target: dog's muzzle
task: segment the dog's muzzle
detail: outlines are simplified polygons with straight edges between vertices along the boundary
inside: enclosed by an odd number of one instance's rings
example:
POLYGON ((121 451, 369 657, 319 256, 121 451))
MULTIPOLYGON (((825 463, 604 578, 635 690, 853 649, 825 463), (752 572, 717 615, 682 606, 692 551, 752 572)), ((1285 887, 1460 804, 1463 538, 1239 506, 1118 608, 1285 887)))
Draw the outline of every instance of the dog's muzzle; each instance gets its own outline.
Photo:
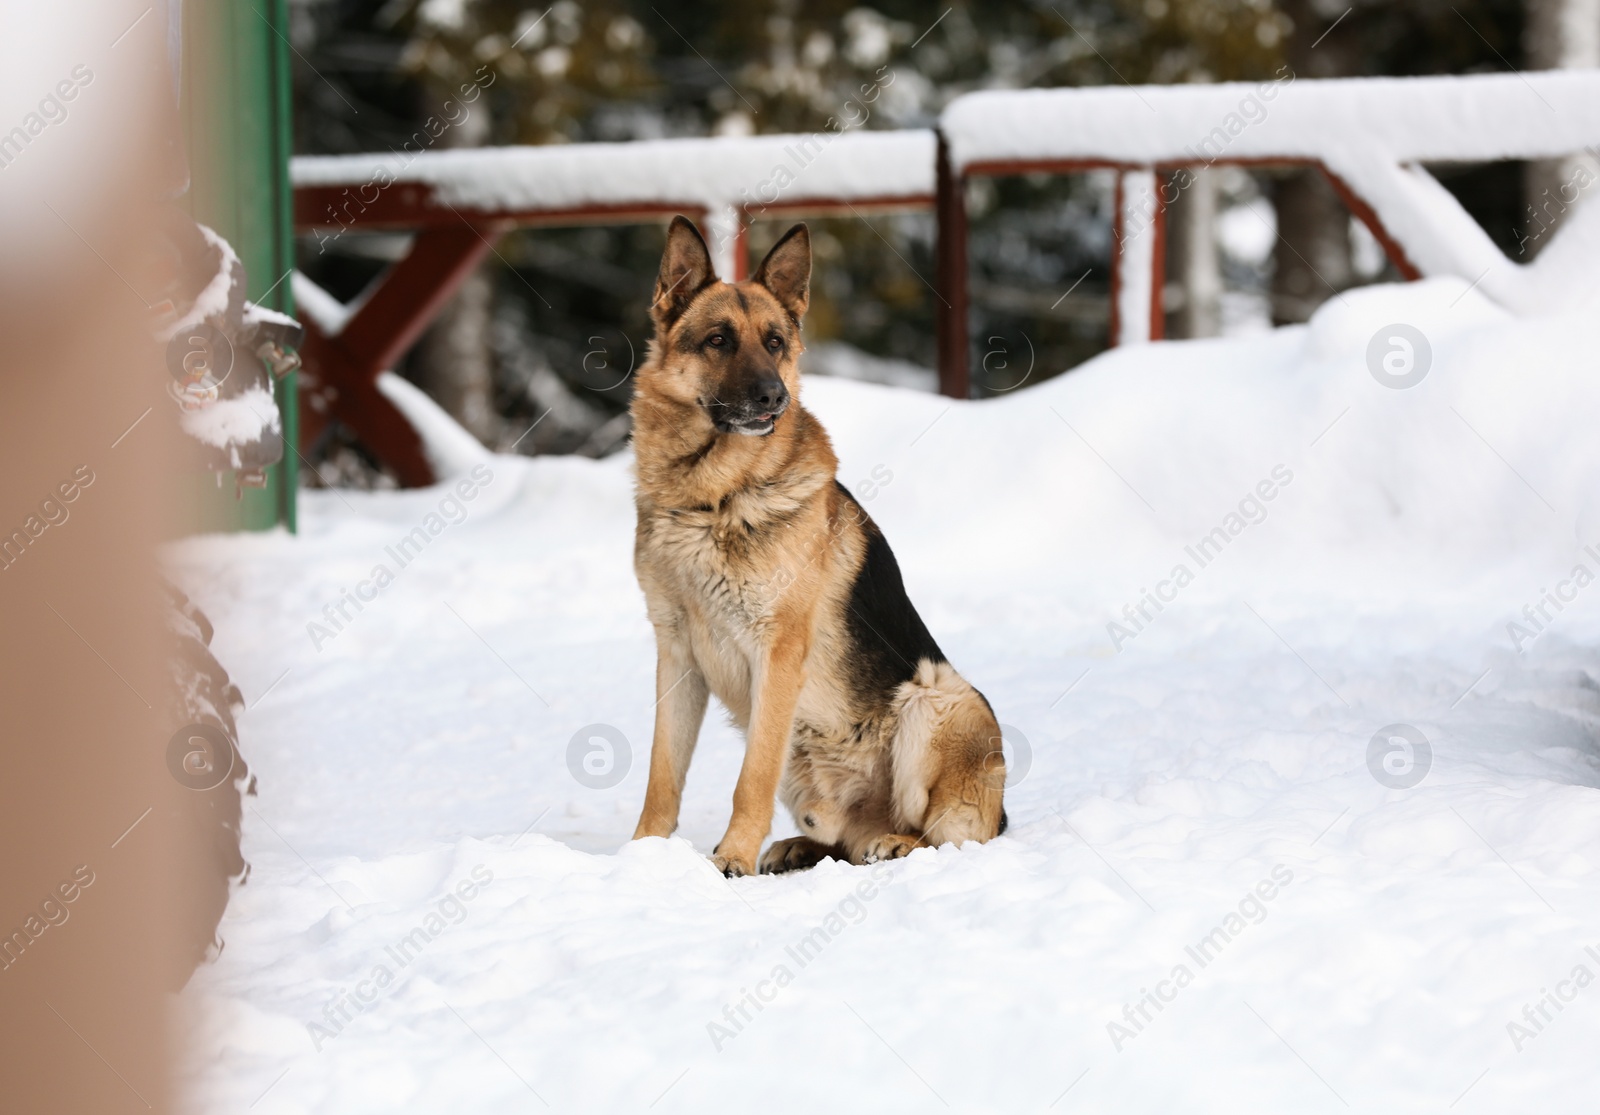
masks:
POLYGON ((747 436, 766 436, 774 430, 777 419, 786 411, 790 401, 789 393, 780 379, 773 377, 759 380, 750 386, 744 399, 733 405, 717 399, 706 406, 716 428, 723 433, 735 433, 747 436))

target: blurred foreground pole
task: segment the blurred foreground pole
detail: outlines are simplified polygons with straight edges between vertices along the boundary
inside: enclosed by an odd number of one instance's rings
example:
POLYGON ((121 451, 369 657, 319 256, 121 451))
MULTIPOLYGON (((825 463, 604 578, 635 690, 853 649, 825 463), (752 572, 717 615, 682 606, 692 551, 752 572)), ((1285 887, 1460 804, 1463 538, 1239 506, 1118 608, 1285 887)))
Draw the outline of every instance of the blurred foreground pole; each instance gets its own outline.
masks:
POLYGON ((936 281, 939 304, 935 309, 935 319, 940 394, 962 400, 970 397, 967 238, 966 180, 954 169, 945 135, 937 132, 936 165, 936 281))
POLYGON ((66 5, 4 0, 0 60, 0 390, 0 706, 6 715, 0 797, 0 1107, 9 1112, 84 1114, 171 1110, 169 989, 183 977, 172 928, 185 914, 171 871, 169 812, 178 787, 167 771, 161 709, 167 688, 153 550, 169 518, 159 499, 171 484, 163 458, 175 425, 160 353, 150 334, 164 262, 151 244, 157 203, 181 185, 184 173, 175 143, 166 5, 102 0, 66 5))

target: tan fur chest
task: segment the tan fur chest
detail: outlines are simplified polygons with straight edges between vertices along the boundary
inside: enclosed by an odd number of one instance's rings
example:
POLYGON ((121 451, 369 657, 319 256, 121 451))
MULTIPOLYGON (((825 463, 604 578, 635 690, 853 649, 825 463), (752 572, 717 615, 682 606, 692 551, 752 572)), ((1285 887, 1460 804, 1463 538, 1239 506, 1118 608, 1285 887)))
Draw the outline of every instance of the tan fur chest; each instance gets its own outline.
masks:
POLYGON ((741 725, 748 722, 751 681, 763 642, 770 637, 775 616, 793 579, 770 532, 758 531, 724 511, 641 509, 634 561, 653 624, 679 631, 687 640, 710 687, 741 725))

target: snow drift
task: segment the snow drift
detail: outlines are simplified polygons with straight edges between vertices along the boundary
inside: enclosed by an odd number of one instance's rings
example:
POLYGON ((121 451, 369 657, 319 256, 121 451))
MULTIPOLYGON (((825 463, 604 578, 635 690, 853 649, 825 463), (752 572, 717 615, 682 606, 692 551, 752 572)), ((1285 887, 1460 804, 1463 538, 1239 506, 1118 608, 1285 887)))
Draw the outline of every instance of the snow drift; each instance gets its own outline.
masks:
POLYGON ((985 846, 921 850, 891 865, 724 881, 703 858, 724 825, 741 745, 715 715, 701 735, 678 838, 627 843, 643 792, 653 701, 653 644, 632 574, 629 461, 488 457, 465 480, 418 492, 305 492, 302 536, 201 537, 172 548, 175 573, 217 624, 216 650, 247 693, 240 746, 261 779, 243 833, 253 871, 222 923, 227 949, 185 992, 199 1046, 189 1073, 199 1104, 260 1112, 623 1110, 1304 1111, 1587 1110, 1600 1078, 1591 1050, 1600 942, 1590 914, 1600 896, 1600 505, 1600 386, 1590 317, 1511 318, 1457 279, 1345 293, 1306 326, 1248 338, 1120 348, 1061 378, 982 404, 817 377, 804 390, 841 452, 841 476, 888 533, 922 613, 951 658, 995 703, 1011 750, 1010 833, 985 846), (1421 382, 1397 387, 1395 337, 1421 382))

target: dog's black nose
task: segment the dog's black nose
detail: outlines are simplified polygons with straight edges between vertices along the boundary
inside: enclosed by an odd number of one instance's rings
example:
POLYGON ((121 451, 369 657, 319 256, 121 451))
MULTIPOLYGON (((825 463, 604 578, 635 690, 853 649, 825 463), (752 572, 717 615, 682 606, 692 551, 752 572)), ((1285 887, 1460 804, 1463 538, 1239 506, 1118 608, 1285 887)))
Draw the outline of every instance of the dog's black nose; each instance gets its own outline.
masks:
POLYGON ((755 382, 751 387, 749 397, 751 405, 764 411, 776 411, 788 401, 788 393, 782 381, 776 377, 765 377, 755 382))

